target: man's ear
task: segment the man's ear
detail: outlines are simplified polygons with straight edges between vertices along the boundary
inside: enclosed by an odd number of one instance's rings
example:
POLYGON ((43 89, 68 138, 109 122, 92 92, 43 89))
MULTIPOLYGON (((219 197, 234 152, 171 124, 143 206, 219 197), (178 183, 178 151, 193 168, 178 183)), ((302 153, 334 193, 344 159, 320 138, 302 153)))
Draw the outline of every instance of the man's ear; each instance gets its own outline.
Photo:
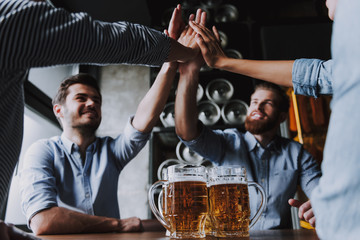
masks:
POLYGON ((62 108, 63 107, 59 104, 55 104, 53 107, 53 111, 55 115, 58 119, 62 117, 63 117, 62 108))
POLYGON ((288 113, 286 112, 281 112, 280 115, 280 123, 284 122, 287 118, 288 117, 288 113))

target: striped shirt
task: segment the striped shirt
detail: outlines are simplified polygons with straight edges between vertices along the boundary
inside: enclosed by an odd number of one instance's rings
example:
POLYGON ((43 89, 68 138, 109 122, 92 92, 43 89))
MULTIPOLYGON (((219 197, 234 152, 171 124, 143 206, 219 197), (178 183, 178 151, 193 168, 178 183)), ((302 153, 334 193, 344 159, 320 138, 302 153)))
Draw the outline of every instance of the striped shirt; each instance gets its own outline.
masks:
POLYGON ((85 13, 70 13, 62 9, 53 8, 48 3, 38 3, 25 0, 0 0, 0 130, 0 209, 2 214, 3 212, 12 174, 18 159, 21 148, 23 130, 24 96, 23 84, 27 77, 28 71, 31 67, 39 67, 70 64, 113 64, 118 63, 152 65, 161 65, 166 59, 170 50, 170 43, 169 38, 160 32, 141 25, 124 22, 108 23, 95 20, 85 13))

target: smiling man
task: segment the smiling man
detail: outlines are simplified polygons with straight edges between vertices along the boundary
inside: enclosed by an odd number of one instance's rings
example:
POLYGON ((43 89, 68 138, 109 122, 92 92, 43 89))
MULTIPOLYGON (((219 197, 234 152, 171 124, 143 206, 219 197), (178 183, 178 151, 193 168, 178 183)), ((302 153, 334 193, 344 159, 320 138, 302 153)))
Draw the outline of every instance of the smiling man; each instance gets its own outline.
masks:
POLYGON ((115 138, 107 137, 96 137, 95 133, 101 122, 101 108, 102 98, 96 80, 88 74, 81 74, 75 75, 63 81, 53 101, 53 110, 63 129, 63 135, 37 141, 27 151, 20 175, 21 204, 29 225, 35 234, 53 234, 99 232, 116 232, 141 231, 151 223, 135 217, 121 220, 117 198, 118 178, 120 173, 127 163, 136 156, 148 141, 152 128, 156 123, 168 97, 176 71, 176 63, 165 63, 161 69, 154 83, 139 105, 136 114, 130 118, 124 129, 124 132, 115 138))
MULTIPOLYGON (((263 83, 256 86, 255 91, 252 95, 245 123, 246 133, 242 133, 237 129, 213 130, 205 126, 197 120, 196 99, 194 95, 198 80, 196 73, 189 71, 182 71, 184 76, 180 76, 175 105, 176 131, 181 140, 192 150, 218 165, 240 165, 246 167, 248 180, 257 182, 264 188, 267 199, 267 206, 259 220, 252 229, 269 229, 292 228, 291 214, 289 202, 293 204, 295 200, 293 198, 297 189, 297 185, 301 186, 308 197, 317 184, 321 174, 319 167, 314 158, 297 142, 278 136, 277 132, 280 125, 287 117, 289 105, 289 99, 282 89, 276 85, 269 83, 263 83)), ((301 205, 301 217, 315 225, 315 220, 309 200, 301 205)), ((250 192, 250 204, 252 212, 256 212, 258 202, 254 192, 250 192)))

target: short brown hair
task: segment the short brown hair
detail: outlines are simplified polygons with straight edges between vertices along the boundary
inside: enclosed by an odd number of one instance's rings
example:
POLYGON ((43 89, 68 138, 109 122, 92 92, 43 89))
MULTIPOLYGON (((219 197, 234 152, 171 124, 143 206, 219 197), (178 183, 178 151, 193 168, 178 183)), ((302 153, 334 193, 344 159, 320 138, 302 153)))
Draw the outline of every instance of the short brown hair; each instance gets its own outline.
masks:
POLYGON ((101 95, 99 87, 96 79, 90 75, 85 73, 81 73, 74 75, 62 81, 55 97, 53 98, 52 103, 53 105, 58 104, 63 104, 68 94, 68 89, 71 85, 78 84, 83 84, 94 88, 98 93, 101 100, 101 95))
POLYGON ((289 97, 283 89, 279 86, 275 84, 267 82, 261 82, 255 86, 255 90, 254 92, 259 89, 263 89, 272 91, 276 93, 278 97, 279 102, 278 103, 279 110, 286 113, 289 111, 290 103, 289 97))

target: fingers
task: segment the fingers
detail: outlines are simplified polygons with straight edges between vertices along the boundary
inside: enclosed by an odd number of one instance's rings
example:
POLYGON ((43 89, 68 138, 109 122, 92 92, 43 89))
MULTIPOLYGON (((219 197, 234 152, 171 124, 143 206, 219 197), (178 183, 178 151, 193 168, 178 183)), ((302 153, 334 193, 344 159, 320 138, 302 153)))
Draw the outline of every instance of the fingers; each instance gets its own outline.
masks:
POLYGON ((307 221, 309 222, 311 226, 315 228, 316 226, 316 220, 315 216, 309 220, 307 221))
POLYGON ((207 13, 205 11, 201 13, 201 16, 200 25, 205 26, 206 24, 207 13))
POLYGON ((196 13, 195 23, 196 21, 196 23, 200 23, 201 19, 202 11, 201 9, 198 9, 196 13))
POLYGON ((184 23, 182 19, 181 12, 181 6, 179 3, 176 8, 175 7, 170 20, 168 29, 169 35, 171 38, 176 39, 178 38, 184 27, 184 23))
POLYGON ((220 36, 218 31, 216 27, 214 25, 212 29, 215 36, 218 42, 221 42, 220 36))
POLYGON ((299 201, 295 199, 289 199, 288 202, 291 206, 298 208, 300 207, 302 203, 299 201))
POLYGON ((298 214, 299 218, 308 222, 314 227, 315 225, 315 216, 313 211, 312 208, 310 200, 309 200, 304 203, 294 199, 289 199, 289 201, 288 201, 291 206, 299 208, 298 214))
POLYGON ((204 41, 208 42, 209 41, 216 40, 212 32, 204 26, 202 26, 197 23, 193 21, 191 22, 189 22, 189 24, 194 31, 198 34, 201 35, 204 40, 204 41))
POLYGON ((120 232, 137 232, 142 230, 142 226, 141 221, 139 218, 135 217, 131 217, 131 218, 124 219, 120 219, 119 222, 120 228, 120 232))
POLYGON ((206 54, 208 50, 207 46, 204 41, 201 35, 197 34, 199 35, 196 35, 196 42, 199 46, 202 53, 202 55, 206 55, 206 54))

